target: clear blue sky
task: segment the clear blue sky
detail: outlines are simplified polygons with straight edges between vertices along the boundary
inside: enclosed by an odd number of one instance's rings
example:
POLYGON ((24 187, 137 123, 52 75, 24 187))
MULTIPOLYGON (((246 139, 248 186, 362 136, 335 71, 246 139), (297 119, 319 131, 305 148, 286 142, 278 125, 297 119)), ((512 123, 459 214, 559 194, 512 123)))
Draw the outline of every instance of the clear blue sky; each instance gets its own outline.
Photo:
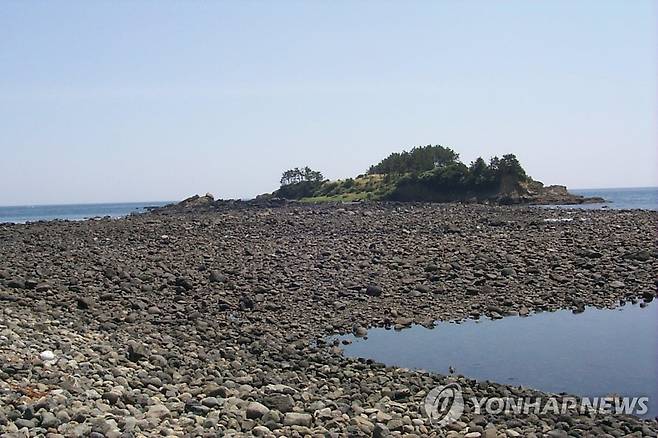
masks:
POLYGON ((308 164, 331 178, 354 176, 391 152, 429 143, 454 147, 466 163, 478 156, 515 152, 530 175, 547 183, 561 183, 573 188, 657 185, 657 3, 653 1, 368 1, 230 2, 208 1, 4 1, 0 2, 0 205, 17 204, 157 200, 171 200, 209 191, 220 197, 247 197, 275 189, 283 169, 308 164))

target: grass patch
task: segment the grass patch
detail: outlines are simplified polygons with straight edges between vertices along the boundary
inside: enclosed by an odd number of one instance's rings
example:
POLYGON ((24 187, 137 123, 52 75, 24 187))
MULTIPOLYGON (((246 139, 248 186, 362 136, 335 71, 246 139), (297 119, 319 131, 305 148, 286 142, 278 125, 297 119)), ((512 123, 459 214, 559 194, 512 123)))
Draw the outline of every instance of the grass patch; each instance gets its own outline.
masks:
POLYGON ((311 197, 303 198, 299 201, 307 203, 315 203, 338 202, 352 202, 365 200, 370 199, 374 200, 375 198, 372 193, 366 192, 358 192, 356 193, 344 193, 333 195, 328 195, 311 197))

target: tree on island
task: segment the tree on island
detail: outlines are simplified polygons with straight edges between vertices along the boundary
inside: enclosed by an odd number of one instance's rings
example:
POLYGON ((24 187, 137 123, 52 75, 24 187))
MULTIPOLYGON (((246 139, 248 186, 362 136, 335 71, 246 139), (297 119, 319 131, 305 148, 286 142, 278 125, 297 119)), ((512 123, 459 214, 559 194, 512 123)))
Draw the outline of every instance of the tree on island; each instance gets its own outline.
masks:
POLYGON ((527 181, 528 177, 514 154, 507 154, 500 158, 495 156, 487 163, 480 156, 468 166, 459 161, 459 154, 447 147, 429 145, 422 147, 415 147, 408 151, 393 153, 369 169, 368 174, 383 174, 385 182, 394 184, 393 190, 389 192, 388 198, 395 200, 425 200, 479 197, 487 197, 502 190, 506 190, 523 181, 527 181))
POLYGON ((413 148, 409 151, 404 151, 400 153, 393 153, 375 165, 371 166, 367 173, 372 174, 400 174, 421 172, 431 170, 438 167, 442 167, 459 162, 459 154, 449 148, 438 145, 434 146, 428 145, 413 148))
POLYGON ((477 190, 496 186, 505 178, 521 181, 527 180, 527 175, 514 154, 506 154, 501 158, 494 156, 488 164, 479 156, 468 168, 459 159, 459 154, 448 147, 427 145, 422 147, 415 147, 410 150, 391 154, 377 164, 370 167, 367 174, 382 174, 388 177, 398 175, 406 176, 404 181, 420 181, 437 189, 441 187, 460 187, 466 190, 477 190))
POLYGON ((281 187, 277 192, 277 196, 288 199, 298 199, 313 196, 314 192, 320 187, 324 180, 324 178, 321 172, 312 170, 310 167, 306 166, 303 169, 297 168, 284 171, 280 181, 281 187))
POLYGON ((320 182, 324 180, 324 178, 321 172, 312 170, 307 166, 302 169, 296 167, 296 168, 284 171, 281 178, 280 183, 282 187, 285 186, 305 182, 320 182))

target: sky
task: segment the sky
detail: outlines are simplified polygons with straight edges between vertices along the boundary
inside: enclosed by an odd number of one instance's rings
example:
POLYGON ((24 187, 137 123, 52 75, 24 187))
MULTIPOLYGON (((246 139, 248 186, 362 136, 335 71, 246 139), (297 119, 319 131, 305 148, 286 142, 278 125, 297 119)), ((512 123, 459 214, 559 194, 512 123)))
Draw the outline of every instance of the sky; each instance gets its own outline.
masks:
POLYGON ((3 0, 0 4, 0 205, 173 200, 208 191, 221 198, 246 198, 276 189, 283 169, 308 165, 332 179, 355 176, 390 153, 419 145, 439 144, 455 149, 467 165, 474 158, 515 153, 530 176, 549 184, 564 184, 571 188, 658 186, 658 14, 656 1, 407 1, 101 1, 59 2, 3 0))

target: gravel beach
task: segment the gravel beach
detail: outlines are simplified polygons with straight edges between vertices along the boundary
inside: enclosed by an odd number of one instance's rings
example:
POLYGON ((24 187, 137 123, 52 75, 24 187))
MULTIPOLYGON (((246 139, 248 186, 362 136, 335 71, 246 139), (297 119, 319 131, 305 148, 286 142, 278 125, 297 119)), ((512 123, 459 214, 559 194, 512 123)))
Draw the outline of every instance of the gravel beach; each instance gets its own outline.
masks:
POLYGON ((451 380, 460 383, 465 396, 535 396, 543 394, 526 388, 385 366, 368 360, 346 358, 328 336, 346 333, 366 334, 371 327, 405 328, 415 323, 431 326, 435 320, 494 318, 561 309, 581 311, 587 306, 615 307, 624 302, 651 301, 656 295, 658 213, 643 211, 599 211, 442 204, 385 204, 256 206, 237 202, 206 212, 182 212, 167 208, 123 219, 0 225, 0 429, 4 436, 91 436, 100 437, 177 436, 405 436, 506 437, 657 436, 657 422, 619 415, 574 413, 541 415, 475 414, 467 403, 463 417, 446 427, 433 426, 421 408, 428 391, 451 380))

